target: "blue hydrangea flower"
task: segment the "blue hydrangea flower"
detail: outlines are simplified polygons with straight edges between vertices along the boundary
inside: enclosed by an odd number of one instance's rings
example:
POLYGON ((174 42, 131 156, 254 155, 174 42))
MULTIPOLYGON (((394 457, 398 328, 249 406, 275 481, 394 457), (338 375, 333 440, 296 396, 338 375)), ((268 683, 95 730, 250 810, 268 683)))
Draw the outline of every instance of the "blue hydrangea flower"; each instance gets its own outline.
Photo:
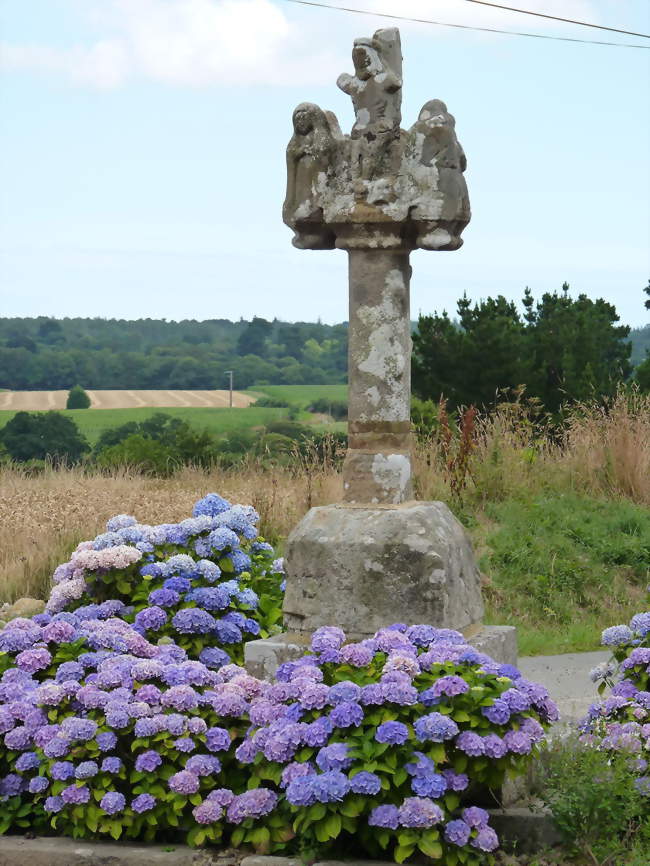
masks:
POLYGON ((452 719, 437 712, 433 712, 416 720, 414 727, 417 738, 422 742, 430 741, 437 742, 443 742, 456 736, 459 732, 458 726, 452 719))

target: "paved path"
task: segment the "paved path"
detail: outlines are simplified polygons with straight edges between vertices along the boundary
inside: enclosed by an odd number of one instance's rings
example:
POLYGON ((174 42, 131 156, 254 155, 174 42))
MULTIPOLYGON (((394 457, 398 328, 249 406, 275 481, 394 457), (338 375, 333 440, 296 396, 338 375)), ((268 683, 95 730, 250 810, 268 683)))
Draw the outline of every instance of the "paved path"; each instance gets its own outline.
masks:
POLYGON ((607 651, 547 656, 525 657, 519 659, 518 668, 527 679, 543 684, 548 688, 552 698, 558 703, 563 721, 577 721, 585 714, 589 706, 597 697, 596 685, 589 680, 589 672, 600 663, 609 660, 611 653, 607 651))

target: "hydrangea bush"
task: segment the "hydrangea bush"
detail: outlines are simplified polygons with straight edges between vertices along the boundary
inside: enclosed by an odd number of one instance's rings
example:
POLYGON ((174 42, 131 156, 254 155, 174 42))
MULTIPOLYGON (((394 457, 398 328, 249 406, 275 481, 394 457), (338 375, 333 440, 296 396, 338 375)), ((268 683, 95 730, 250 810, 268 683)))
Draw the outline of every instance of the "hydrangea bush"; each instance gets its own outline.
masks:
POLYGON ((612 649, 612 659, 594 669, 591 674, 592 681, 599 682, 600 700, 592 705, 581 725, 582 741, 604 751, 629 756, 630 764, 637 776, 635 783, 638 791, 648 797, 648 811, 650 815, 650 610, 635 615, 628 625, 619 625, 606 629, 602 635, 602 644, 612 649), (602 697, 609 688, 609 695, 602 697))
POLYGON ((59 567, 45 614, 12 620, 0 634, 0 831, 25 828, 86 838, 102 837, 253 846, 258 852, 319 854, 344 850, 405 860, 417 850, 448 864, 490 864, 499 842, 476 798, 484 787, 499 788, 506 774, 520 772, 537 749, 557 711, 545 690, 468 646, 460 633, 423 626, 394 625, 359 643, 346 643, 344 633, 332 626, 316 631, 309 655, 281 667, 274 682, 258 681, 237 664, 245 638, 274 629, 281 603, 282 569, 269 546, 255 536, 255 512, 210 495, 196 505, 193 519, 151 528, 123 515, 109 521, 106 533, 78 548, 68 563, 59 567))
POLYGON ((114 611, 149 639, 171 638, 197 659, 205 647, 211 664, 218 657, 223 663, 243 661, 243 645, 246 640, 267 636, 278 629, 281 616, 283 574, 281 560, 274 560, 273 548, 258 537, 256 525, 260 517, 251 506, 232 505, 214 493, 195 504, 192 517, 175 524, 149 525, 138 523, 133 516, 120 515, 108 521, 107 530, 92 541, 80 543, 68 562, 55 569, 53 589, 46 609, 51 615, 70 610, 85 619, 95 619, 99 604, 113 604, 114 611))
MULTIPOLYGON (((506 775, 521 772, 544 738, 544 727, 559 716, 545 688, 524 680, 513 667, 500 665, 467 645, 462 635, 456 631, 400 624, 378 632, 372 639, 346 644, 344 632, 331 626, 319 629, 313 636, 311 656, 281 666, 272 689, 250 701, 249 716, 254 728, 235 754, 242 763, 251 765, 251 785, 272 782, 282 790, 280 812, 289 812, 291 827, 307 850, 314 850, 342 835, 359 840, 366 852, 376 856, 389 851, 399 863, 417 851, 447 863, 482 864, 492 862, 490 855, 498 846, 497 834, 489 827, 487 812, 470 804, 478 786, 501 787, 506 775)), ((251 841, 257 831, 243 826, 234 835, 235 843, 251 841)))

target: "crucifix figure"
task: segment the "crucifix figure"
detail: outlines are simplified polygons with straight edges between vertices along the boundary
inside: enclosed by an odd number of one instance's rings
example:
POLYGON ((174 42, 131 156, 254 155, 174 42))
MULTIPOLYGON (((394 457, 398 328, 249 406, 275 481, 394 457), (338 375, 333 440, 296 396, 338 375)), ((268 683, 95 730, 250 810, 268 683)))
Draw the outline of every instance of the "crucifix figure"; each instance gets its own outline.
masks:
POLYGON ((287 151, 288 183, 283 220, 295 231, 294 245, 303 249, 344 249, 349 255, 350 334, 349 361, 349 449, 344 468, 344 499, 349 503, 398 504, 412 498, 410 423, 411 347, 409 286, 411 273, 410 254, 413 249, 454 250, 462 245, 461 234, 471 216, 464 176, 466 158, 456 136, 454 119, 440 99, 427 102, 411 131, 401 130, 402 58, 399 30, 383 28, 370 37, 355 40, 353 52, 354 75, 342 74, 337 85, 352 98, 356 119, 350 136, 343 136, 335 116, 312 104, 301 104, 294 114, 294 135, 287 151))

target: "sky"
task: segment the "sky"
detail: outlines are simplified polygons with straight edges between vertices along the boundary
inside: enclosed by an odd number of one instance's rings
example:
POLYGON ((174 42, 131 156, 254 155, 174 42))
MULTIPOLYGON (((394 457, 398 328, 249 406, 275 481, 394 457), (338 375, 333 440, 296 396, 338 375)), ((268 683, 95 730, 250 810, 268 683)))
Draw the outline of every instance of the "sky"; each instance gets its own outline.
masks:
MULTIPOLYGON (((344 322, 348 316, 346 253, 296 251, 280 216, 286 183, 285 157, 294 106, 306 100, 335 111, 346 133, 354 122, 351 101, 335 87, 338 74, 351 70, 351 40, 392 23, 384 19, 301 6, 282 0, 0 0, 0 315, 188 319, 275 317, 288 321, 344 322)), ((650 275, 650 177, 650 50, 497 35, 436 26, 401 24, 404 61, 404 127, 412 126, 422 105, 433 97, 446 100, 468 159, 467 180, 474 214, 461 251, 413 253, 412 316, 454 309, 463 292, 474 300, 499 294, 518 301, 527 285, 537 297, 568 282, 572 291, 614 303, 623 322, 638 327, 648 323, 643 291, 650 275)), ((650 41, 488 8, 462 0, 329 0, 332 4, 460 24, 650 46, 650 41)), ((650 34, 649 0, 509 0, 508 5, 650 34)))

